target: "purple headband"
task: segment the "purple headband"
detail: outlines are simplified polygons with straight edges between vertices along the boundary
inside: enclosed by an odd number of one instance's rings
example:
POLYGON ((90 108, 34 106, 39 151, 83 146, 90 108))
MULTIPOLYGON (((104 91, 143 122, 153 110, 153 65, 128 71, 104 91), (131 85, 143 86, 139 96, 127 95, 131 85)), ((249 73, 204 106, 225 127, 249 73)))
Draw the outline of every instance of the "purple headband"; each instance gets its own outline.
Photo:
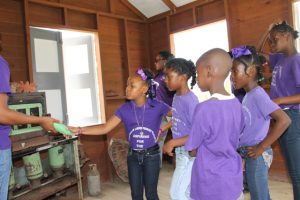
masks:
POLYGON ((144 72, 142 68, 139 68, 136 73, 143 79, 141 80, 145 80, 143 81, 147 80, 148 77, 147 76, 144 72))
POLYGON ((250 50, 246 48, 248 47, 244 46, 239 46, 241 47, 233 48, 231 51, 232 55, 234 59, 238 58, 242 56, 250 55, 252 54, 250 50))

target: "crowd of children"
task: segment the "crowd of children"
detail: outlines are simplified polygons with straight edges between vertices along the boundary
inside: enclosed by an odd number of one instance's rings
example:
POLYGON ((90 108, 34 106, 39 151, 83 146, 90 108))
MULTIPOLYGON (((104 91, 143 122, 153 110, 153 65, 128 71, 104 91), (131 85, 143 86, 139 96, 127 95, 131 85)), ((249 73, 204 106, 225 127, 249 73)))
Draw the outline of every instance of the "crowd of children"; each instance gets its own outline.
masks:
POLYGON ((127 159, 130 186, 133 200, 143 200, 144 192, 147 200, 158 200, 157 187, 161 162, 160 157, 159 138, 165 130, 171 126, 172 134, 172 139, 166 142, 163 148, 163 152, 173 156, 174 152, 176 157, 176 166, 172 179, 170 189, 170 196, 172 200, 243 200, 243 168, 245 172, 244 178, 247 182, 252 200, 271 200, 268 185, 268 171, 272 162, 273 156, 271 145, 278 139, 286 161, 293 186, 294 199, 300 199, 300 159, 296 159, 300 152, 300 56, 294 45, 294 41, 298 36, 298 32, 285 22, 272 25, 267 35, 272 52, 269 58, 264 57, 252 46, 242 46, 234 48, 229 52, 216 48, 208 51, 201 55, 195 65, 190 61, 180 58, 168 58, 171 54, 163 52, 157 56, 156 65, 159 75, 155 77, 160 83, 155 81, 151 72, 146 69, 138 69, 136 73, 128 78, 126 90, 126 96, 129 101, 123 104, 105 124, 81 128, 70 127, 71 131, 77 134, 93 135, 106 134, 121 122, 124 124, 130 146, 127 159), (270 97, 259 84, 263 79, 262 67, 266 62, 266 58, 273 72, 270 97), (209 91, 211 95, 210 99, 200 103, 188 85, 189 78, 193 87, 197 83, 201 91, 209 91), (160 87, 167 88, 173 97, 172 103, 155 98, 155 91, 160 87), (226 91, 223 83, 230 73, 233 87, 237 91, 243 91, 242 98, 238 98, 226 91), (170 122, 162 126, 161 121, 167 115, 172 117, 170 122), (157 65, 159 61, 164 61, 161 65, 157 65))

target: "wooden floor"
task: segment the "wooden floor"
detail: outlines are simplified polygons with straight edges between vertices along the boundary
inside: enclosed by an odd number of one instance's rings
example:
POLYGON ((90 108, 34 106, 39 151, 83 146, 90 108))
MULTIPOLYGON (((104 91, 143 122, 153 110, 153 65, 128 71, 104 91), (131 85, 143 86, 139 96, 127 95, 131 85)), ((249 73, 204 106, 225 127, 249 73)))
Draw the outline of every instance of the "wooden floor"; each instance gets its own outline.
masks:
MULTIPOLYGON (((105 200, 115 200, 119 199, 126 200, 131 200, 130 189, 128 183, 119 182, 115 183, 106 183, 101 186, 101 195, 98 197, 86 197, 85 200, 94 200, 98 199, 105 200)), ((270 192, 272 200, 293 200, 292 188, 290 183, 275 181, 270 180, 270 192)), ((173 165, 166 163, 164 163, 160 176, 158 188, 160 200, 169 200, 169 188, 173 172, 173 165)), ((250 200, 249 193, 245 193, 245 200, 250 200)))

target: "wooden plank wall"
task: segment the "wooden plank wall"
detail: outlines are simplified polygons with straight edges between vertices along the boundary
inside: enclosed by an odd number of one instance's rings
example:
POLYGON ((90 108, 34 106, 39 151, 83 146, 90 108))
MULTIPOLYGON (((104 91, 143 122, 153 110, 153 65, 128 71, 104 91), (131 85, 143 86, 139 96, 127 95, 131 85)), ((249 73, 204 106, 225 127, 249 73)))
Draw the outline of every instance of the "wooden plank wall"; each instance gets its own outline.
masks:
POLYGON ((11 78, 14 80, 28 80, 28 71, 26 49, 26 45, 24 28, 25 26, 24 17, 24 11, 22 2, 18 1, 9 1, 1 0, 0 3, 0 53, 8 62, 10 66, 11 74, 11 78))
MULTIPOLYGON (((192 28, 223 19, 227 19, 228 26, 229 44, 231 48, 242 44, 257 45, 268 28, 270 24, 278 20, 286 19, 292 25, 291 5, 291 1, 283 0, 254 0, 250 1, 232 0, 216 0, 214 1, 199 1, 196 3, 185 6, 185 8, 178 9, 177 12, 153 17, 149 19, 149 32, 150 36, 149 40, 150 44, 150 55, 151 60, 154 60, 156 54, 162 50, 170 50, 170 45, 169 34, 192 28)), ((275 157, 271 169, 271 175, 273 179, 284 180, 288 180, 285 164, 278 145, 277 142, 273 147, 275 157)))

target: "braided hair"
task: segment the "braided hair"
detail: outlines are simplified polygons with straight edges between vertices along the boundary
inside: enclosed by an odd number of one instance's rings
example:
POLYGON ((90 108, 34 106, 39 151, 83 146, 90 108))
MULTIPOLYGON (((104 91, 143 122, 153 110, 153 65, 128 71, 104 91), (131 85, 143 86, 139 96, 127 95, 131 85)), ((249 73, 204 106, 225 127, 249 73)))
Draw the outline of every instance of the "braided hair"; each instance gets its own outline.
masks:
POLYGON ((253 46, 244 46, 246 47, 241 47, 245 49, 243 50, 248 50, 250 51, 249 54, 245 55, 241 54, 240 56, 235 56, 233 51, 234 49, 230 52, 229 53, 234 59, 234 60, 239 62, 243 64, 245 67, 244 69, 246 75, 248 73, 246 72, 249 66, 254 65, 256 68, 256 73, 257 71, 256 78, 257 82, 259 83, 263 81, 264 79, 263 70, 262 72, 263 66, 266 62, 266 61, 265 57, 257 53, 256 48, 253 46))
POLYGON ((161 51, 157 54, 160 56, 165 60, 167 60, 167 61, 174 58, 174 55, 168 51, 161 51))
POLYGON ((190 59, 189 61, 185 59, 181 58, 174 58, 170 60, 165 64, 166 69, 170 69, 179 74, 180 75, 187 75, 187 79, 190 79, 192 76, 191 87, 192 89, 195 84, 196 84, 196 68, 193 62, 190 59))
POLYGON ((295 40, 296 39, 298 38, 298 31, 295 30, 285 21, 282 22, 277 24, 274 24, 270 31, 270 33, 276 33, 274 32, 285 33, 291 33, 291 34, 295 40))

